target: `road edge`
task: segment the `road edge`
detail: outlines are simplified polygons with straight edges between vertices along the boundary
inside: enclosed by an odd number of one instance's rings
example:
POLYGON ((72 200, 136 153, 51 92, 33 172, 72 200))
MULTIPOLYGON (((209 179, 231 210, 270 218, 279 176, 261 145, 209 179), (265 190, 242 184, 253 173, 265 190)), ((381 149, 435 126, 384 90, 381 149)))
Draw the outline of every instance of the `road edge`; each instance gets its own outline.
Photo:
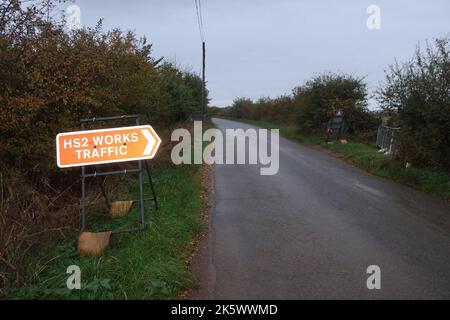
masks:
POLYGON ((212 244, 213 238, 211 224, 212 226, 212 209, 214 206, 214 181, 213 166, 204 164, 201 170, 201 177, 203 188, 201 197, 204 202, 205 206, 202 214, 202 218, 204 229, 197 237, 194 244, 194 248, 189 265, 189 270, 195 283, 194 287, 183 293, 181 298, 187 300, 208 300, 213 299, 215 283, 215 272, 212 255, 212 244))

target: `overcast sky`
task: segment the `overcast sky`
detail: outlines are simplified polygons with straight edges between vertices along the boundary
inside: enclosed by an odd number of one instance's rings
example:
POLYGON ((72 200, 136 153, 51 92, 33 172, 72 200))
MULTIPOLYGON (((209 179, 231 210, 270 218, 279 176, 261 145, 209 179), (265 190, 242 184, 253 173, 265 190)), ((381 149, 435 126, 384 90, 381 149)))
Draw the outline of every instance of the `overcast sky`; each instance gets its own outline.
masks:
MULTIPOLYGON (((240 0, 202 0, 203 20, 207 50, 207 84, 212 100, 210 105, 225 106, 231 104, 234 98, 242 96, 256 99, 262 96, 275 96, 286 93, 315 74, 327 71, 340 71, 366 77, 370 91, 374 90, 383 77, 383 70, 396 59, 403 60, 411 57, 418 42, 450 34, 450 0, 348 0, 336 1, 306 0, 240 0), (368 5, 377 5, 381 11, 381 29, 368 30, 366 22, 370 15, 366 12, 368 5)), ((201 42, 197 22, 194 0, 131 0, 127 1, 111 0, 76 0, 75 4, 80 6, 82 25, 92 26, 103 17, 105 30, 114 27, 135 31, 140 36, 145 36, 153 43, 154 57, 163 56, 199 73, 201 64, 201 42)))

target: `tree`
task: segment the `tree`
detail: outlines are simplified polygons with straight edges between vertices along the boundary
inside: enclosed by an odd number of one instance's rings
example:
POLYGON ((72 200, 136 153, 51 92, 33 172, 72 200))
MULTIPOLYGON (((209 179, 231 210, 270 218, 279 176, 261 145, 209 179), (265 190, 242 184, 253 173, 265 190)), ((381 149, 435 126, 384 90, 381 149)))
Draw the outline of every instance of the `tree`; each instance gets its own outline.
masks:
POLYGON ((101 21, 94 27, 71 31, 64 29, 64 21, 47 20, 47 9, 54 8, 51 0, 27 2, 11 0, 0 2, 0 118, 0 167, 13 168, 26 173, 32 181, 55 171, 54 139, 57 133, 79 129, 79 119, 84 118, 123 114, 139 114, 142 120, 157 125, 172 125, 176 122, 187 119, 190 114, 201 111, 201 81, 199 76, 168 63, 158 66, 159 60, 152 58, 152 45, 144 38, 140 39, 133 33, 115 29, 104 33, 101 21))
MULTIPOLYGON (((162 91, 163 93, 157 115, 157 120, 158 120, 166 124, 171 124, 178 121, 183 121, 189 118, 193 114, 202 112, 201 99, 201 93, 202 79, 197 75, 188 71, 183 71, 170 62, 165 62, 159 69, 161 75, 162 87, 162 91)), ((205 91, 206 99, 208 99, 208 91, 205 91)))
POLYGON ((248 114, 250 109, 253 107, 253 102, 251 99, 243 97, 239 97, 235 99, 234 100, 230 109, 230 116, 237 118, 245 118, 245 114, 248 114))
POLYGON ((342 110, 345 115, 347 123, 353 131, 358 131, 364 129, 361 118, 367 114, 367 92, 366 85, 362 79, 354 77, 350 75, 341 74, 326 73, 314 77, 306 82, 304 86, 293 89, 294 98, 298 107, 298 125, 301 131, 323 131, 328 121, 338 110, 342 110))
POLYGON ((417 48, 414 57, 410 60, 402 63, 396 62, 386 71, 385 81, 377 91, 377 98, 383 110, 392 116, 392 121, 394 125, 401 127, 401 134, 400 157, 404 160, 420 165, 436 168, 450 169, 450 64, 449 55, 450 51, 449 36, 441 39, 437 39, 432 42, 427 41, 425 49, 417 48))

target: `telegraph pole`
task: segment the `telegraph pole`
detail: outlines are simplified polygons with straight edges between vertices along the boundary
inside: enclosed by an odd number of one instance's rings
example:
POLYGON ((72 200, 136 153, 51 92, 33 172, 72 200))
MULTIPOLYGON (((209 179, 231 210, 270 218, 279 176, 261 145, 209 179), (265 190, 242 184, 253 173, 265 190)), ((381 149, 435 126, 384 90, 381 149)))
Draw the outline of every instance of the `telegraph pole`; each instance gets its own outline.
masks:
POLYGON ((199 29, 200 36, 202 43, 202 76, 201 83, 202 81, 201 88, 201 107, 202 119, 204 120, 206 116, 206 103, 207 105, 206 96, 205 73, 205 45, 203 27, 203 23, 201 5, 201 0, 195 0, 196 13, 197 17, 197 21, 199 29))
POLYGON ((205 74, 205 43, 203 40, 202 45, 202 88, 201 92, 202 98, 202 115, 204 121, 206 114, 206 97, 205 74))

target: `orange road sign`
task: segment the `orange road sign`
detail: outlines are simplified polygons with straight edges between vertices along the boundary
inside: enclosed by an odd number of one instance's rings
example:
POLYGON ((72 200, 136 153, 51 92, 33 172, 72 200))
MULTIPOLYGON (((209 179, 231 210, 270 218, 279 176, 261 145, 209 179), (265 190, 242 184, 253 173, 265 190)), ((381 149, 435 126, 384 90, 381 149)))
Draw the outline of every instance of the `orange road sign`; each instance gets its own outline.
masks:
POLYGON ((123 127, 106 129, 81 131, 62 133, 58 134, 56 138, 57 160, 58 167, 62 168, 131 161, 147 159, 152 159, 155 155, 160 144, 161 140, 154 130, 150 125, 123 127))

